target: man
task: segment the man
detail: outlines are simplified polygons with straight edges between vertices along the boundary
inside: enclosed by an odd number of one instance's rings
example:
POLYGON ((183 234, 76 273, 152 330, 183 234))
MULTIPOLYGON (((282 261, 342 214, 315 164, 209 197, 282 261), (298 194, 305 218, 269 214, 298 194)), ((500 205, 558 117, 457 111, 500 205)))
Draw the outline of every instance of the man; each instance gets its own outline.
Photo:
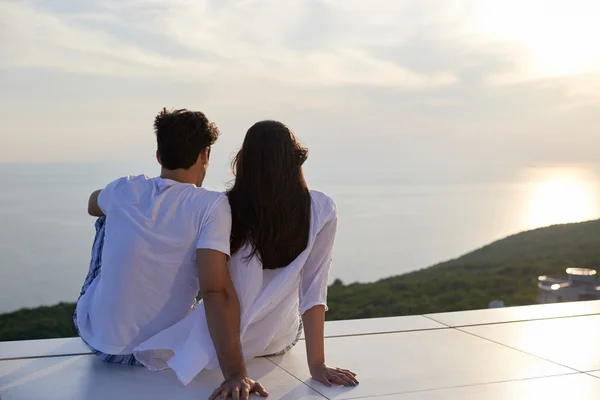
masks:
POLYGON ((245 399, 251 391, 264 396, 268 395, 259 383, 248 378, 242 355, 239 335, 240 317, 239 302, 230 277, 227 264, 230 248, 231 210, 224 194, 201 188, 208 166, 211 146, 216 142, 219 132, 215 125, 209 122, 203 113, 184 110, 169 111, 165 109, 155 118, 154 127, 157 139, 157 159, 162 167, 160 177, 152 178, 141 176, 120 178, 90 196, 88 210, 90 215, 99 217, 91 265, 78 302, 74 320, 81 337, 97 355, 106 361, 132 365, 141 365, 131 353, 136 346, 185 317, 191 310, 199 289, 204 300, 208 325, 225 381, 215 393, 245 399))

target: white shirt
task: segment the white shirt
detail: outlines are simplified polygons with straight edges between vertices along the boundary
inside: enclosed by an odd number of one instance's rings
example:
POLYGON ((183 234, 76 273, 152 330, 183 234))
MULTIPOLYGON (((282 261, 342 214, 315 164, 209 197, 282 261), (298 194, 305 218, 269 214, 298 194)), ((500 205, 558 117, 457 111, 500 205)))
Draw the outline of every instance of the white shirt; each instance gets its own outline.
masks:
MULTIPOLYGON (((249 253, 249 246, 237 252, 230 258, 229 269, 240 301, 241 311, 241 343, 245 359, 278 352, 293 343, 298 331, 300 315, 316 305, 326 305, 328 277, 334 240, 337 227, 337 211, 333 200, 322 193, 311 190, 311 217, 308 247, 288 266, 274 270, 263 270, 257 256, 245 262, 244 257, 249 253)), ((181 321, 146 341, 134 350, 135 357, 151 370, 172 368, 182 382, 187 385, 203 368, 214 369, 219 367, 214 347, 208 330, 204 306, 201 302, 196 309, 181 321)))
POLYGON ((100 273, 77 303, 78 326, 82 338, 94 348, 108 354, 130 354, 136 346, 185 317, 190 311, 199 290, 198 275, 194 252, 198 248, 214 249, 229 255, 231 223, 231 210, 224 194, 167 179, 142 176, 121 178, 107 185, 99 195, 98 205, 106 216, 105 234, 100 273))

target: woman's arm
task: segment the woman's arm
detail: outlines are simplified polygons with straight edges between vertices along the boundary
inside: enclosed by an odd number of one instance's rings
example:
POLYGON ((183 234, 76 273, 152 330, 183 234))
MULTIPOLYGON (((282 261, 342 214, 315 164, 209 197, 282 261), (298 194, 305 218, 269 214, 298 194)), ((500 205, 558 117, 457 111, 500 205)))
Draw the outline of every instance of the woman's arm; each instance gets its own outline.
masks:
POLYGON ((325 364, 324 345, 324 323, 325 317, 328 279, 334 242, 337 229, 337 211, 333 203, 330 217, 317 234, 314 244, 302 272, 300 287, 300 310, 304 325, 308 364, 312 377, 328 386, 332 384, 351 386, 357 384, 356 375, 350 371, 337 368, 330 368, 325 364))
POLYGON ((303 316, 303 321, 307 354, 307 359, 309 367, 318 365, 325 364, 324 345, 324 328, 325 310, 324 306, 315 306, 306 312, 303 316))
POLYGON ((348 386, 354 386, 359 383, 356 378, 356 374, 348 370, 339 368, 333 368, 325 365, 324 345, 324 326, 325 306, 316 306, 306 311, 303 317, 308 366, 312 377, 327 386, 334 384, 348 386))

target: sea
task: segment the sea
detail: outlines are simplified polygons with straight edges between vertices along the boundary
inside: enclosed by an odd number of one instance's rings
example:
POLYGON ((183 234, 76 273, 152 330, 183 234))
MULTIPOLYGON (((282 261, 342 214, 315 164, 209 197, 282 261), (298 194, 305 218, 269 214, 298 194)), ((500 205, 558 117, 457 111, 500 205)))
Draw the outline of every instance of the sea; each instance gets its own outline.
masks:
MULTIPOLYGON (((418 166, 407 166, 391 171, 364 168, 360 173, 321 165, 305 169, 310 188, 323 191, 332 196, 338 205, 339 221, 330 280, 341 279, 344 283, 369 282, 423 268, 454 258, 501 238, 521 231, 554 224, 600 218, 600 166, 567 164, 497 168, 493 171, 424 171, 418 166)), ((0 312, 76 300, 88 267, 95 220, 86 214, 87 200, 90 193, 118 177, 130 174, 156 175, 159 171, 154 163, 134 163, 85 164, 0 164, 0 312)), ((210 171, 204 186, 216 190, 224 190, 232 177, 228 169, 220 167, 210 171)))

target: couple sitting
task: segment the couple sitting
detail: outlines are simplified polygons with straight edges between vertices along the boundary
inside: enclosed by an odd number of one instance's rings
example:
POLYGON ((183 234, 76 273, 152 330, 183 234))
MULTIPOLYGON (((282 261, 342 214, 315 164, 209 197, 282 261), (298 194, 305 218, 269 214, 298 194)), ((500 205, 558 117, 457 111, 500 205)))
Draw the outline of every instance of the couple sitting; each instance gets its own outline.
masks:
POLYGON ((258 122, 248 130, 241 149, 234 160, 235 183, 225 194, 201 188, 208 167, 211 147, 218 138, 218 130, 202 113, 180 110, 170 112, 165 109, 155 119, 154 126, 157 139, 157 158, 162 167, 160 177, 131 176, 118 179, 91 195, 88 208, 91 215, 98 217, 90 267, 78 301, 74 321, 80 335, 92 350, 105 361, 133 365, 143 365, 152 370, 172 368, 183 383, 188 384, 202 369, 221 369, 226 380, 212 395, 246 399, 251 391, 267 397, 265 389, 247 376, 245 361, 254 357, 284 353, 297 343, 304 326, 308 364, 312 377, 324 384, 353 386, 358 383, 355 374, 347 370, 326 366, 324 354, 324 318, 329 268, 337 223, 336 206, 330 197, 307 188, 301 168, 308 154, 285 124, 273 121, 258 122), (203 299, 196 303, 198 292, 203 299))

